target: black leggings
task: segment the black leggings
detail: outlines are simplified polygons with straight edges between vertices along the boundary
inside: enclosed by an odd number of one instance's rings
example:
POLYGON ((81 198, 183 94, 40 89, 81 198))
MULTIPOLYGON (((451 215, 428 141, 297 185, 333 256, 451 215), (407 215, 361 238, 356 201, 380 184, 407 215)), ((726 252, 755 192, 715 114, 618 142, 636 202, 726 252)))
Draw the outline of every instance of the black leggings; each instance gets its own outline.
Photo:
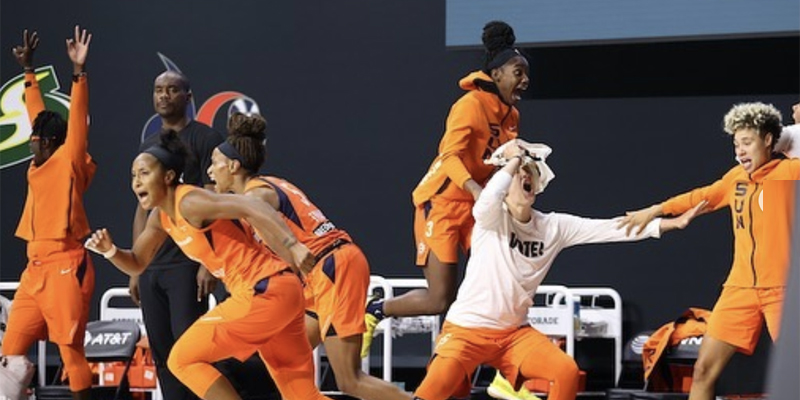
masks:
POLYGON ((198 398, 169 371, 166 364, 172 346, 188 327, 207 311, 207 304, 205 300, 197 302, 197 285, 196 276, 199 266, 191 267, 181 265, 165 269, 147 270, 140 276, 139 283, 140 298, 144 321, 164 400, 194 400, 198 398))

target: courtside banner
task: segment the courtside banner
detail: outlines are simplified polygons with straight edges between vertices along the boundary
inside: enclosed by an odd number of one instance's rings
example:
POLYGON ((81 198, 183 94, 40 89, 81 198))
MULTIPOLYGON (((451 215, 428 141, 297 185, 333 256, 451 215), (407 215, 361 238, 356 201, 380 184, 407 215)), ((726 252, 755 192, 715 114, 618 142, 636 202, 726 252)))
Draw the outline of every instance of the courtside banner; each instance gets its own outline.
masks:
POLYGON ((140 329, 139 325, 136 321, 128 320, 115 320, 113 321, 93 321, 87 324, 86 333, 84 340, 86 354, 93 359, 123 359, 133 354, 137 343, 140 337, 140 329))
MULTIPOLYGON (((29 147, 29 138, 31 131, 31 123, 25 107, 24 96, 24 73, 18 75, 3 83, 0 89, 0 170, 27 161, 33 157, 29 147)), ((70 98, 67 94, 60 92, 61 87, 53 65, 49 65, 35 69, 36 75, 46 109, 59 113, 64 119, 68 120, 70 98)))

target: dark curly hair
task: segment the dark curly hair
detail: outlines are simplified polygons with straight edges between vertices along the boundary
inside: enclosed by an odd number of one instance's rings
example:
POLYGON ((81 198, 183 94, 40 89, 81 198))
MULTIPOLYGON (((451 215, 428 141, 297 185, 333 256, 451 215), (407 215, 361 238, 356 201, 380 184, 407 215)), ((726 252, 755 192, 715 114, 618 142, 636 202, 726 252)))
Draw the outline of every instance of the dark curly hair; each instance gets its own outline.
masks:
POLYGON ((184 171, 186 163, 192 156, 185 143, 181 140, 176 131, 171 130, 162 130, 159 134, 159 144, 154 145, 143 151, 143 153, 147 153, 155 157, 165 170, 174 170, 176 178, 171 184, 176 187, 180 182, 180 178, 184 171))
POLYGON ((31 135, 37 135, 41 138, 50 140, 57 147, 64 143, 67 135, 67 123, 59 113, 47 110, 43 110, 35 117, 33 125, 31 135))
POLYGON ((513 28, 505 22, 495 20, 487 23, 483 28, 482 41, 486 50, 483 69, 486 73, 491 70, 489 66, 493 59, 505 50, 513 49, 516 39, 513 28))
POLYGON ((256 174, 264 163, 266 158, 266 146, 265 146, 267 122, 264 117, 258 114, 246 115, 237 111, 229 117, 228 124, 228 134, 226 141, 236 149, 242 158, 242 167, 252 174, 256 174))

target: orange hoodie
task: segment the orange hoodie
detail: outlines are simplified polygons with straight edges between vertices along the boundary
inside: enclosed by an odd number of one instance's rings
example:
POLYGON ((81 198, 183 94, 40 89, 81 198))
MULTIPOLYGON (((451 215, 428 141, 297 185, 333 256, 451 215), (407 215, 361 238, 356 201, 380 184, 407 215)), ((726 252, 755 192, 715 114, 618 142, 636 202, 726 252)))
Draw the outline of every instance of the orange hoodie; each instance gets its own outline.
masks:
MULTIPOLYGON (((90 233, 90 229, 83 202, 83 194, 87 189, 95 173, 96 167, 87 151, 88 141, 88 86, 86 76, 82 75, 73 82, 67 131, 65 143, 58 148, 46 162, 37 167, 31 162, 27 172, 28 188, 26 200, 22 216, 16 231, 16 236, 28 241, 28 253, 40 255, 58 247, 63 250, 82 246, 81 239, 90 233), (63 242, 63 246, 52 246, 52 241, 63 242), (41 242, 42 252, 38 252, 36 248, 41 242)), ((25 87, 26 107, 31 124, 45 107, 35 74, 29 71, 25 76, 25 87)))
POLYGON ((491 77, 480 71, 476 71, 461 79, 458 86, 468 91, 452 106, 446 122, 446 131, 439 145, 438 154, 429 169, 412 194, 414 204, 418 206, 436 195, 452 200, 463 201, 473 201, 472 195, 462 187, 471 178, 483 187, 495 167, 483 163, 499 146, 517 137, 519 114, 517 109, 502 102, 499 96, 479 88, 475 81, 492 82, 491 77))
POLYGON ((775 185, 776 181, 800 180, 800 159, 772 159, 750 175, 739 165, 732 168, 719 180, 710 185, 673 197, 662 204, 664 214, 678 215, 686 211, 704 199, 708 201, 710 209, 717 210, 728 204, 731 210, 734 235, 734 257, 732 268, 724 286, 768 288, 785 286, 789 267, 789 257, 791 246, 791 223, 794 210, 794 191, 775 195, 768 188, 783 190, 775 185), (764 212, 764 203, 770 204, 769 210, 776 211, 773 215, 781 217, 770 217, 769 213, 764 212), (766 184, 768 189, 764 190, 766 184))

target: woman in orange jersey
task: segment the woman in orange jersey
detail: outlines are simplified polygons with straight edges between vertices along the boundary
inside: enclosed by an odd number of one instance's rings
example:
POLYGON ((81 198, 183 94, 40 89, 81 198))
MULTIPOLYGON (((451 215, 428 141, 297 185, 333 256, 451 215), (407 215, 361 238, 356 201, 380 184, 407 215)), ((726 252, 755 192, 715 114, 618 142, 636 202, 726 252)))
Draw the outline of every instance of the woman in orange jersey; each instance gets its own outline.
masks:
POLYGON ((792 116, 794 124, 785 126, 775 147, 775 151, 783 153, 790 158, 800 158, 800 101, 792 106, 792 116))
POLYGON ((471 73, 459 81, 460 87, 467 91, 451 108, 437 156, 413 193, 413 201, 416 208, 414 227, 416 246, 416 265, 422 267, 429 288, 409 291, 404 295, 385 300, 373 299, 368 306, 366 320, 367 326, 362 357, 367 357, 376 324, 385 317, 441 314, 446 311, 455 298, 458 273, 456 267, 460 248, 464 251, 468 250, 474 220, 471 214, 472 206, 495 167, 483 163, 499 146, 517 137, 519 113, 515 106, 528 86, 529 61, 513 46, 515 39, 513 29, 504 22, 492 21, 484 26, 482 38, 486 51, 486 58, 482 69, 471 73))
MULTIPOLYGON (((484 25, 482 39, 487 53, 482 69, 471 73, 459 81, 460 87, 467 91, 451 108, 447 119, 445 133, 439 145, 438 154, 427 172, 413 192, 416 265, 422 268, 428 285, 427 289, 416 289, 391 299, 371 298, 367 306, 365 318, 367 329, 364 335, 361 357, 367 357, 377 324, 386 317, 394 317, 443 314, 456 298, 459 248, 465 253, 469 248, 471 232, 474 222, 471 212, 474 203, 495 167, 483 163, 499 146, 517 137, 519 126, 519 113, 515 106, 529 85, 529 65, 527 59, 514 46, 515 36, 512 28, 504 22, 492 21, 484 25)), ((496 383, 508 386, 498 375, 496 383)), ((531 399, 531 395, 522 392, 522 398, 531 399)))
POLYGON ((521 397, 512 391, 526 380, 537 378, 551 382, 548 400, 574 400, 578 390, 579 370, 574 360, 543 334, 527 323, 527 314, 537 290, 562 250, 578 245, 632 241, 659 237, 664 232, 685 227, 701 208, 702 204, 678 218, 653 220, 637 236, 628 236, 624 229, 618 229, 618 220, 586 218, 555 212, 545 213, 532 208, 554 175, 545 160, 552 150, 546 145, 516 141, 499 148, 492 160, 503 166, 489 181, 473 208, 476 224, 472 238, 472 253, 456 300, 448 311, 425 377, 415 392, 417 400, 442 400, 467 396, 470 392, 473 372, 478 366, 487 364, 501 371, 513 383, 507 383, 511 390, 499 391, 492 385, 486 392, 494 398, 513 400, 521 397))
POLYGON ((734 261, 722 292, 715 306, 695 365, 690 400, 713 399, 714 384, 732 355, 737 351, 752 355, 765 320, 773 341, 778 336, 781 310, 789 264, 790 237, 794 198, 792 180, 800 180, 800 160, 787 158, 773 152, 775 144, 781 136, 781 114, 773 106, 760 103, 737 104, 724 116, 724 130, 733 137, 734 151, 739 164, 731 169, 719 180, 710 185, 673 197, 662 203, 629 214, 622 222, 629 230, 640 229, 655 217, 667 214, 679 214, 706 200, 711 211, 730 206, 734 235, 734 261))
POLYGON ((278 211, 299 241, 307 246, 315 256, 316 264, 306 275, 306 328, 312 348, 323 342, 339 390, 354 397, 370 400, 409 400, 412 396, 390 383, 363 373, 360 367, 361 340, 365 329, 363 310, 369 283, 370 270, 366 257, 345 231, 338 228, 294 185, 280 178, 259 175, 259 171, 265 160, 266 150, 264 145, 266 122, 260 115, 247 116, 238 112, 229 119, 227 140, 214 150, 208 174, 215 183, 215 191, 243 194, 259 199, 278 211))
POLYGON ((28 191, 23 213, 15 235, 27 242, 28 265, 22 275, 10 312, 7 331, 2 344, 2 354, 12 356, 24 356, 36 339, 47 339, 57 344, 63 361, 73 399, 89 399, 92 375, 84 354, 84 336, 91 297, 94 289, 94 268, 81 242, 90 230, 83 203, 83 195, 93 178, 96 167, 87 151, 88 139, 88 88, 85 64, 92 35, 76 26, 73 39, 67 39, 67 52, 73 65, 73 89, 71 95, 69 121, 65 122, 58 113, 46 110, 33 66, 33 54, 39 43, 38 34, 24 31, 23 44, 13 49, 14 56, 25 71, 25 95, 27 112, 32 125, 30 144, 33 159, 27 171, 28 191))
POLYGON ((309 270, 314 261, 313 256, 304 245, 298 242, 274 210, 262 202, 249 197, 229 194, 218 194, 178 182, 184 166, 187 150, 174 131, 162 133, 162 143, 146 149, 134 160, 132 168, 132 189, 145 210, 158 208, 158 212, 150 213, 145 229, 137 238, 131 250, 117 250, 109 233, 104 229, 96 231, 86 243, 86 247, 104 255, 120 270, 130 275, 141 273, 167 236, 171 237, 188 257, 201 263, 225 284, 232 295, 198 320, 176 342, 166 364, 176 377, 196 394, 205 399, 240 399, 230 382, 212 366, 213 362, 231 357, 244 360, 258 350, 284 398, 302 400, 325 399, 314 385, 312 351, 307 341, 303 319, 303 296, 301 283, 291 266, 255 240, 251 225, 262 232, 270 232, 265 238, 269 244, 282 247, 284 260, 292 260, 301 268, 309 270))

